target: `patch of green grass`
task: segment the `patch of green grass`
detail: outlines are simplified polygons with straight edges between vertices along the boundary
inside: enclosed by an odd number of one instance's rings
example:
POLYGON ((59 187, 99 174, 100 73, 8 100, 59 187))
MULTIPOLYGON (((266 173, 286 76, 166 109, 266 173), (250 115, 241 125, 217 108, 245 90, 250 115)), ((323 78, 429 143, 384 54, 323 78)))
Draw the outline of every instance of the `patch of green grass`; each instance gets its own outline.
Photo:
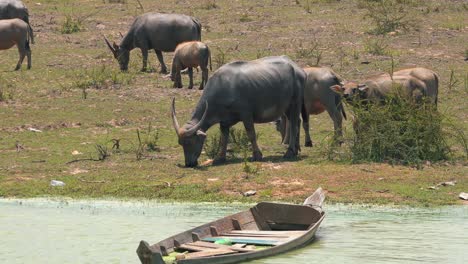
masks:
POLYGON ((413 27, 415 27, 415 23, 414 18, 411 17, 411 10, 414 6, 419 4, 419 0, 403 0, 405 1, 397 0, 360 0, 358 6, 366 10, 366 16, 373 22, 374 28, 370 31, 375 34, 384 34, 398 30, 408 30, 413 27))
POLYGON ((386 39, 382 38, 368 38, 364 44, 364 48, 366 52, 372 55, 381 56, 390 54, 390 52, 388 49, 388 45, 386 39))
POLYGON ((70 34, 79 32, 83 30, 82 21, 77 18, 73 17, 70 15, 66 15, 65 17, 65 21, 64 21, 60 30, 61 33, 64 34, 70 34))

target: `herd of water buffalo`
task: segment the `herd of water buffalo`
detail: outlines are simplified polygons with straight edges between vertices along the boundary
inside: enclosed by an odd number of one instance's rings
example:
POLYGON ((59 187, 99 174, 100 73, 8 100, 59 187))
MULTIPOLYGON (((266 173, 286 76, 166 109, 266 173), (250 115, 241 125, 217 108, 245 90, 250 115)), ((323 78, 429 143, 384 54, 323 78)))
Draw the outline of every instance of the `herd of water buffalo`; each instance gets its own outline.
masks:
MULTIPOLYGON (((342 137, 342 119, 347 117, 340 100, 345 99, 351 103, 363 100, 374 102, 383 101, 397 83, 403 88, 404 96, 419 103, 425 98, 437 105, 439 76, 434 72, 424 68, 414 68, 397 71, 391 75, 387 73, 371 77, 360 83, 345 82, 330 69, 323 67, 311 67, 303 69, 286 56, 272 56, 250 61, 236 61, 223 65, 208 78, 208 64, 211 71, 211 54, 207 45, 201 42, 202 25, 197 19, 189 16, 176 14, 146 13, 136 18, 126 35, 122 37, 120 44, 112 43, 105 37, 105 42, 117 60, 122 71, 128 70, 130 51, 136 48, 142 49, 143 61, 142 70, 146 70, 149 50, 154 50, 160 63, 162 73, 168 73, 162 52, 175 52, 170 76, 176 88, 182 88, 181 71, 187 68, 190 79, 189 89, 193 87, 193 68, 200 67, 202 72, 202 78, 200 89, 205 89, 189 121, 181 127, 176 117, 175 98, 172 102, 172 121, 180 143, 183 147, 186 167, 196 166, 206 138, 205 132, 213 125, 220 124, 220 148, 215 164, 225 161, 230 127, 239 122, 243 123, 252 146, 254 160, 262 160, 262 154, 257 144, 254 123, 263 123, 281 120, 278 127, 288 148, 284 158, 296 157, 299 151, 299 130, 302 117, 306 138, 306 146, 313 146, 309 133, 309 115, 321 113, 326 110, 333 121, 336 137, 342 137)), ((24 57, 28 56, 28 70, 31 66, 31 51, 29 43, 33 41, 33 31, 29 24, 28 11, 21 1, 13 0, 0 0, 0 50, 9 49, 15 45, 19 48, 20 58, 15 69, 20 69, 24 57)))

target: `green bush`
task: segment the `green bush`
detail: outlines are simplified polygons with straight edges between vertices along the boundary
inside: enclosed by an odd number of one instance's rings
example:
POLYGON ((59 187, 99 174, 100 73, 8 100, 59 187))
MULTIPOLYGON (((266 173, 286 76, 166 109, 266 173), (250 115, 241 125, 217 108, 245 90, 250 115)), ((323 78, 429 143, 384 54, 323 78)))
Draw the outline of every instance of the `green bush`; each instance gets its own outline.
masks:
POLYGON ((15 89, 16 88, 14 84, 2 78, 0 78, 0 102, 3 102, 14 99, 13 98, 13 92, 15 89))
POLYGON ((219 151, 220 147, 219 141, 220 139, 220 134, 218 133, 215 134, 210 136, 206 139, 204 146, 205 154, 211 159, 215 159, 219 151))
POLYGON ((386 162, 410 165, 419 165, 426 161, 432 162, 449 159, 451 151, 449 141, 455 138, 464 145, 466 155, 466 140, 462 130, 455 129, 452 123, 446 122, 446 118, 439 112, 433 104, 429 103, 416 104, 398 95, 392 95, 382 104, 364 104, 354 103, 348 106, 354 114, 355 120, 353 125, 355 131, 354 136, 348 140, 349 144, 350 155, 353 162, 386 162))
POLYGON ((418 0, 360 0, 358 6, 366 10, 366 17, 370 19, 373 23, 375 27, 370 31, 375 34, 384 34, 398 30, 408 30, 412 27, 415 27, 415 20, 410 15, 411 8, 419 3, 418 0))
POLYGON ((125 73, 118 71, 112 70, 105 66, 89 69, 77 74, 78 78, 73 84, 73 86, 84 90, 88 88, 101 89, 114 88, 118 88, 122 85, 127 85, 133 82, 135 75, 130 73, 125 73))
POLYGON ((60 31, 63 34, 70 34, 74 33, 79 32, 82 30, 82 24, 80 19, 74 18, 70 15, 66 15, 65 20, 60 31))

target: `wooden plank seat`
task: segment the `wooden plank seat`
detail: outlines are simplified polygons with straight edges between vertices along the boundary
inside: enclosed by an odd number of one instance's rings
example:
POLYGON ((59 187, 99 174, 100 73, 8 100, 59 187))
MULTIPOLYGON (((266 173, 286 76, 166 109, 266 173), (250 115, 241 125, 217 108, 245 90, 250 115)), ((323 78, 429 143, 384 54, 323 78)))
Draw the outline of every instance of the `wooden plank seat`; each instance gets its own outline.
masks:
POLYGON ((180 249, 188 250, 193 251, 204 251, 214 249, 228 249, 237 252, 246 252, 255 251, 252 249, 248 249, 241 247, 240 248, 238 244, 231 246, 213 243, 209 242, 198 241, 196 242, 183 244, 178 246, 177 248, 180 249))
POLYGON ((252 237, 263 237, 282 238, 296 238, 306 233, 306 231, 273 231, 251 230, 232 230, 232 231, 220 234, 223 236, 252 237))

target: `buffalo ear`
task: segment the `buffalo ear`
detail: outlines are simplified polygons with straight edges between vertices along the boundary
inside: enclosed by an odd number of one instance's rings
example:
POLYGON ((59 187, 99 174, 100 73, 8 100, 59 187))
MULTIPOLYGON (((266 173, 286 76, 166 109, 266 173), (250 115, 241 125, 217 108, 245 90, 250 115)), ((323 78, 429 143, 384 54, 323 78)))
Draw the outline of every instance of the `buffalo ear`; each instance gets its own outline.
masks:
POLYGON ((116 49, 116 52, 119 48, 119 46, 114 42, 113 41, 113 47, 115 51, 116 49))
POLYGON ((340 94, 340 95, 344 93, 344 87, 340 85, 334 85, 330 87, 331 90, 336 93, 340 94))

